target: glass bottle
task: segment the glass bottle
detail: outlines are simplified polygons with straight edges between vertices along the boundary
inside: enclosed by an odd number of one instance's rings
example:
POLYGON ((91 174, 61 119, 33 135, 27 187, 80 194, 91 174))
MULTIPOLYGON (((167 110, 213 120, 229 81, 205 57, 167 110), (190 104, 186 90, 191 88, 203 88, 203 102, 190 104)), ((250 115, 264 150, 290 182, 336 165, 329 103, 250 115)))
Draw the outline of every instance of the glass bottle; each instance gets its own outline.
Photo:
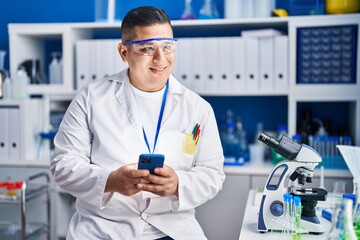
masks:
POLYGON ((192 3, 191 5, 192 0, 185 0, 185 5, 184 12, 182 14, 181 19, 185 20, 192 19, 196 19, 196 17, 194 13, 193 12, 192 7, 192 3))
POLYGON ((217 19, 219 18, 219 14, 217 8, 215 4, 212 0, 204 0, 204 3, 199 12, 199 19, 217 19))
POLYGON ((330 230, 330 232, 327 237, 327 240, 357 240, 357 239, 354 228, 352 222, 352 201, 349 199, 338 198, 336 199, 335 200, 335 204, 332 219, 332 226, 330 230))

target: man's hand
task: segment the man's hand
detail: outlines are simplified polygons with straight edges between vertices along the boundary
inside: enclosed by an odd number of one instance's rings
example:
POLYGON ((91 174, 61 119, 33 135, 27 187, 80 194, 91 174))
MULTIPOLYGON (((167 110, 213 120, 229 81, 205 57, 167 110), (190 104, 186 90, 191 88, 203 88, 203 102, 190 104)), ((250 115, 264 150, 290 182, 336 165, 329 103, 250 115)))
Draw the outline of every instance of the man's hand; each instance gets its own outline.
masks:
POLYGON ((178 177, 174 170, 170 167, 166 165, 165 164, 163 168, 155 168, 155 174, 157 175, 150 174, 144 177, 145 181, 141 182, 140 181, 137 185, 138 190, 148 191, 161 196, 169 196, 173 195, 178 196, 178 177))
POLYGON ((130 196, 142 190, 137 187, 138 184, 142 184, 149 183, 146 179, 150 174, 148 170, 137 170, 137 163, 125 165, 114 171, 110 173, 106 183, 105 192, 118 192, 126 196, 130 196))

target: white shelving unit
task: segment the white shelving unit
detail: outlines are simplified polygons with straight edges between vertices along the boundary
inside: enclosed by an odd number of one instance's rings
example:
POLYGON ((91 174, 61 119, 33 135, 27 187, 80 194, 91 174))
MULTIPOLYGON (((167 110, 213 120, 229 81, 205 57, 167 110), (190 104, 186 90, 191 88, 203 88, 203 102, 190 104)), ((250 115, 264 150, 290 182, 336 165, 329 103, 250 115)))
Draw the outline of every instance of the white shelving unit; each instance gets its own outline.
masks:
MULTIPOLYGON (((357 63, 356 84, 308 84, 296 84, 296 31, 297 27, 332 26, 351 24, 360 25, 360 14, 304 16, 298 17, 276 18, 230 19, 204 20, 178 20, 172 21, 175 35, 185 33, 189 36, 199 34, 198 32, 224 32, 228 35, 239 36, 242 30, 272 28, 286 30, 289 38, 289 90, 281 94, 274 92, 248 91, 240 89, 232 93, 211 93, 206 95, 219 96, 274 96, 283 95, 288 96, 288 131, 290 135, 296 134, 297 102, 331 102, 335 101, 351 103, 351 116, 343 116, 349 118, 350 129, 356 144, 360 143, 360 60, 360 43, 360 32, 358 27, 356 59, 357 63)), ((47 39, 60 39, 62 43, 63 59, 63 73, 64 79, 63 84, 57 85, 30 85, 29 94, 47 94, 48 96, 66 94, 67 97, 75 93, 75 44, 78 39, 91 39, 99 33, 114 33, 120 35, 121 23, 94 23, 24 24, 9 24, 10 60, 10 72, 15 72, 18 65, 26 59, 38 58, 43 64, 45 57, 44 46, 47 39)))

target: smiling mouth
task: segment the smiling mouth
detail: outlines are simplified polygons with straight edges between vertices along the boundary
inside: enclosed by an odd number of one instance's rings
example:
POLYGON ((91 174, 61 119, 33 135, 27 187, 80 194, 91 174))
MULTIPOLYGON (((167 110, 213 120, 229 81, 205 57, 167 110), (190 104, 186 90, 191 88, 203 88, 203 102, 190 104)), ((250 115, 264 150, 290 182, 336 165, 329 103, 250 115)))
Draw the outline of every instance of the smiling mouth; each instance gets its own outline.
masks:
POLYGON ((159 73, 165 71, 166 67, 162 68, 150 68, 152 71, 159 72, 159 73))

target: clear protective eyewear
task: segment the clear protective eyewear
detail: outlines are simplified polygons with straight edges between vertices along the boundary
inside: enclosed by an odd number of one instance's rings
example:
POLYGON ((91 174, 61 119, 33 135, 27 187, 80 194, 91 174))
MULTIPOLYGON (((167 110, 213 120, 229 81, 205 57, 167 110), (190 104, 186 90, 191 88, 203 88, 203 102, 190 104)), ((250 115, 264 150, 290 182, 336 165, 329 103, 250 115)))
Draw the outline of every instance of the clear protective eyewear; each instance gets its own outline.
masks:
POLYGON ((161 47, 163 53, 166 54, 172 53, 174 52, 176 48, 176 44, 175 44, 177 40, 176 38, 149 38, 151 39, 146 39, 133 41, 129 41, 122 43, 125 45, 132 45, 135 52, 141 55, 149 56, 153 56, 159 47, 161 47))

